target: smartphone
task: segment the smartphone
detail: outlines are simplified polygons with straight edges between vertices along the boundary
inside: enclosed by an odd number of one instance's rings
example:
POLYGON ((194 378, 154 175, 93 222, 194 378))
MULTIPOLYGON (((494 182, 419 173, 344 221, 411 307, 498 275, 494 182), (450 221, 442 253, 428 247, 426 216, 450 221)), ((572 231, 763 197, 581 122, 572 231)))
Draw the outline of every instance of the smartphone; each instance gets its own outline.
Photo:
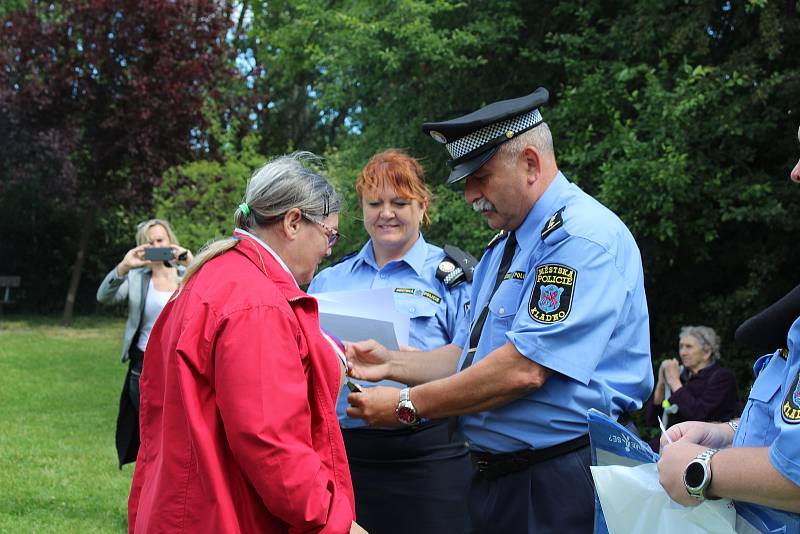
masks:
POLYGON ((174 255, 173 248, 169 247, 152 247, 144 249, 144 259, 148 261, 170 261, 174 259, 174 255))
POLYGON ((345 383, 350 391, 355 393, 359 393, 363 392, 362 386, 349 380, 345 383))

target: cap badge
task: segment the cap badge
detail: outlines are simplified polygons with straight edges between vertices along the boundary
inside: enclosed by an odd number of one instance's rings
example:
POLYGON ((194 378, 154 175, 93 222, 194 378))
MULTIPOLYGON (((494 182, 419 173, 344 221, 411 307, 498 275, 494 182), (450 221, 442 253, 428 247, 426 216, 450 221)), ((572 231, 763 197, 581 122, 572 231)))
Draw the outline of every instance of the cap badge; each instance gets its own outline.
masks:
POLYGON ((505 132, 505 136, 509 139, 510 139, 514 136, 514 132, 511 130, 509 130, 505 132))
POLYGON ((433 130, 429 132, 432 138, 438 142, 443 143, 447 143, 447 140, 445 136, 441 133, 437 131, 433 130))

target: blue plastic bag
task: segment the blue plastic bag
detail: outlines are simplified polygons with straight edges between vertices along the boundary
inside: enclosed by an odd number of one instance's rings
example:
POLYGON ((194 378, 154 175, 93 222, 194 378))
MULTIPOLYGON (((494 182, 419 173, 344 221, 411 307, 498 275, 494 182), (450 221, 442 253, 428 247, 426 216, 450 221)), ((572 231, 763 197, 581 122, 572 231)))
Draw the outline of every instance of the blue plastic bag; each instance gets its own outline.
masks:
MULTIPOLYGON (((628 429, 598 410, 590 409, 588 413, 588 421, 592 460, 592 465, 620 465, 632 467, 645 463, 654 463, 658 461, 659 455, 652 451, 649 445, 628 429)), ((595 524, 594 533, 599 534, 609 534, 603 514, 599 498, 595 493, 595 524)))
MULTIPOLYGON (((588 413, 588 423, 591 448, 592 464, 596 466, 611 465, 620 465, 632 467, 646 463, 656 463, 660 456, 652 450, 649 445, 628 429, 598 410, 590 409, 588 413)), ((800 515, 776 510, 762 506, 741 502, 734 502, 738 514, 737 526, 747 522, 750 531, 756 531, 766 534, 800 534, 800 515)), ((609 534, 599 497, 595 494, 595 534, 609 534)))

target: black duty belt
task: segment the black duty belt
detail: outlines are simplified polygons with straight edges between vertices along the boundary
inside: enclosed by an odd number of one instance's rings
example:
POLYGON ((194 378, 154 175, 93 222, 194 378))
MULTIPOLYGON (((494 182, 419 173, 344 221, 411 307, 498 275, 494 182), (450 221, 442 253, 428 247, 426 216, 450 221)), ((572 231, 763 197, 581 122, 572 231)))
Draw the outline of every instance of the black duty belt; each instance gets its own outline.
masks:
POLYGON ((494 479, 512 473, 520 471, 526 468, 581 449, 589 444, 589 436, 585 435, 551 447, 540 449, 527 449, 508 453, 496 454, 477 452, 471 452, 472 463, 487 479, 494 479))

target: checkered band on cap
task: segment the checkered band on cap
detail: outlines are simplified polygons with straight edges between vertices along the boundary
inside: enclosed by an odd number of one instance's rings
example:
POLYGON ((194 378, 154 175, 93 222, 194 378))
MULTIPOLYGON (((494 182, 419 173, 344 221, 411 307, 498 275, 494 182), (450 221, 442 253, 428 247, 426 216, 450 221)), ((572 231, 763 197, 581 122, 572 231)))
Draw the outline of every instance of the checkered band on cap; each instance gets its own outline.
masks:
POLYGON ((505 135, 510 131, 515 135, 531 128, 544 121, 538 109, 534 109, 528 112, 509 119, 486 126, 450 143, 445 145, 453 160, 457 160, 498 137, 505 135))

